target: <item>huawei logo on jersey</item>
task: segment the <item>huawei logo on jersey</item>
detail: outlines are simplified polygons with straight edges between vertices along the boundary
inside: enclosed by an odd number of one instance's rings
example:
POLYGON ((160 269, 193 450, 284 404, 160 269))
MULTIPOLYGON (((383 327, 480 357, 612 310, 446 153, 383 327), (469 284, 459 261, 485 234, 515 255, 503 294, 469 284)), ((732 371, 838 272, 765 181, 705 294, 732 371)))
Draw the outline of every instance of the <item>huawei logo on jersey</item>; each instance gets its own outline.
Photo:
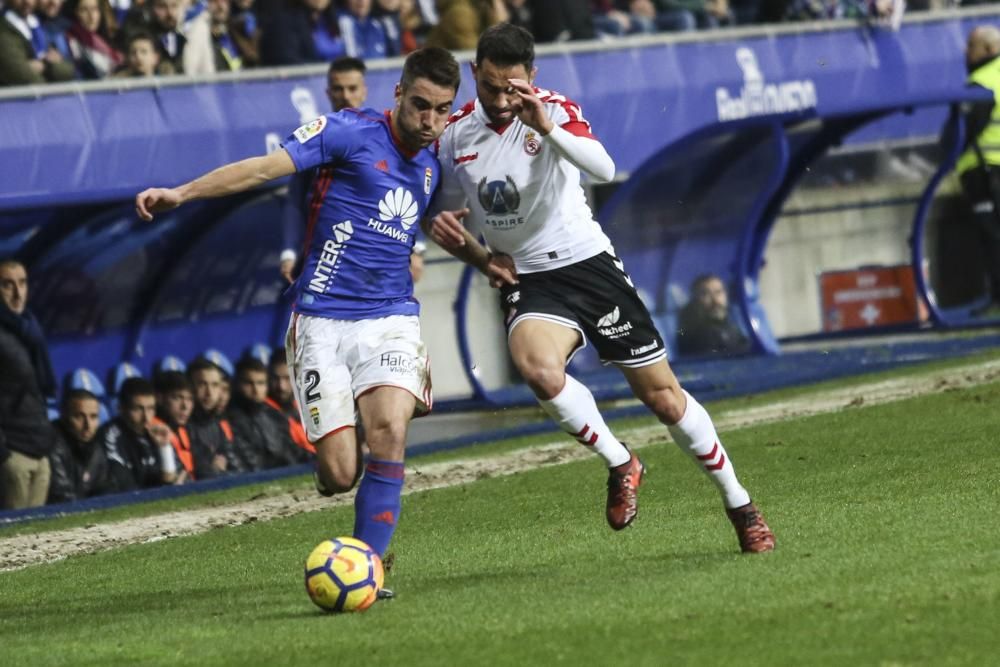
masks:
POLYGON ((402 187, 398 187, 394 190, 389 190, 379 204, 379 218, 384 222, 389 222, 398 218, 404 230, 409 230, 417 220, 418 212, 418 204, 410 192, 402 187))

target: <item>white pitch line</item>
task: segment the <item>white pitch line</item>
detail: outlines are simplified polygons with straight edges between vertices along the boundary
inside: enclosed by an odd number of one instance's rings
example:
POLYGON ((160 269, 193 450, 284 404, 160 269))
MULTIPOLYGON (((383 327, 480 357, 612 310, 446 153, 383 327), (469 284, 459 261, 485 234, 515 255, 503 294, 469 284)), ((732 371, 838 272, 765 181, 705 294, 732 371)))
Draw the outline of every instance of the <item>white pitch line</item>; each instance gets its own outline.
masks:
MULTIPOLYGON (((353 493, 326 499, 306 490, 298 490, 223 506, 177 511, 107 523, 0 538, 0 572, 16 570, 35 565, 54 562, 70 556, 102 551, 116 547, 202 533, 212 529, 274 519, 348 504, 353 501, 353 493)), ((955 388, 975 386, 1000 379, 1000 360, 953 368, 933 374, 910 376, 830 390, 811 391, 802 396, 750 408, 739 408, 717 413, 714 417, 718 429, 722 431, 833 412, 854 407, 876 405, 955 388)), ((483 478, 508 475, 593 457, 592 453, 572 441, 560 437, 558 441, 502 454, 421 465, 408 465, 406 494, 467 484, 483 478)), ((642 447, 668 438, 663 426, 647 426, 620 431, 622 438, 642 447)))

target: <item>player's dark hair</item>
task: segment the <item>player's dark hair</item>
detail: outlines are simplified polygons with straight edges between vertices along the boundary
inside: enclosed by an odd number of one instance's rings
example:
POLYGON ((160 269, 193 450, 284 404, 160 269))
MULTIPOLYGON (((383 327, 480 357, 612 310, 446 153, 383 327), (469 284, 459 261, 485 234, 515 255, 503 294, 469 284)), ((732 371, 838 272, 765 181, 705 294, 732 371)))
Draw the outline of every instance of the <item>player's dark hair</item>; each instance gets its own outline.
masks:
POLYGON ((235 374, 237 381, 243 378, 247 373, 254 372, 265 373, 266 375, 267 370, 264 364, 259 359, 252 357, 242 357, 237 363, 235 367, 235 374))
POLYGON ((123 383, 119 392, 119 404, 123 407, 130 407, 136 397, 143 396, 155 396, 154 388, 151 382, 144 378, 138 377, 134 377, 128 379, 123 383))
POLYGON ((365 63, 359 58, 348 56, 342 56, 331 61, 328 70, 328 75, 336 72, 341 73, 345 72, 356 71, 364 75, 367 70, 365 63))
POLYGON ((186 374, 179 371, 167 371, 157 375, 155 379, 155 389, 158 394, 167 395, 179 391, 185 390, 193 393, 194 391, 191 381, 186 374))
POLYGON ((97 396, 93 393, 85 389, 73 389, 68 391, 63 395, 61 403, 61 411, 63 414, 67 413, 72 402, 76 400, 92 400, 100 402, 97 396))
POLYGON ((457 92, 461 81, 459 65, 450 52, 442 48, 434 47, 425 47, 410 54, 406 59, 399 84, 404 88, 410 87, 418 78, 425 78, 437 85, 450 88, 457 92))
POLYGON ((509 67, 523 64, 530 75, 535 57, 534 44, 534 39, 531 33, 524 28, 507 23, 500 23, 489 28, 480 35, 476 53, 476 66, 480 67, 485 59, 501 67, 509 67))

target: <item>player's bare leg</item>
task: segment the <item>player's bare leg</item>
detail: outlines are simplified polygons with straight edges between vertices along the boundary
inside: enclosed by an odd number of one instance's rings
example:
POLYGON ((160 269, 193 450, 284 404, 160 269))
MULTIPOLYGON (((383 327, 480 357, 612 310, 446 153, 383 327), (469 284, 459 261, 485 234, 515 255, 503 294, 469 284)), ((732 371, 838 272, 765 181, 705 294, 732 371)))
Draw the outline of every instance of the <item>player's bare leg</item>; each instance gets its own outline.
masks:
POLYGON ((573 328, 545 320, 526 318, 516 324, 509 334, 509 348, 514 363, 544 409, 563 430, 604 458, 609 468, 607 519, 612 528, 619 530, 630 524, 637 514, 637 493, 644 471, 641 461, 633 454, 611 433, 599 411, 592 395, 587 388, 565 372, 565 362, 582 341, 580 332, 573 328))
POLYGON ((330 496, 340 493, 346 493, 353 489, 361 475, 363 459, 360 442, 356 441, 356 429, 352 426, 346 426, 325 436, 315 443, 316 451, 316 475, 315 479, 317 491, 324 496, 330 496))
POLYGON ((752 552, 771 551, 774 547, 775 537, 737 478, 731 461, 718 436, 711 418, 702 406, 682 388, 666 359, 653 364, 637 368, 622 367, 622 371, 636 396, 666 425, 674 441, 709 477, 720 491, 727 514, 735 528, 743 551, 752 552))

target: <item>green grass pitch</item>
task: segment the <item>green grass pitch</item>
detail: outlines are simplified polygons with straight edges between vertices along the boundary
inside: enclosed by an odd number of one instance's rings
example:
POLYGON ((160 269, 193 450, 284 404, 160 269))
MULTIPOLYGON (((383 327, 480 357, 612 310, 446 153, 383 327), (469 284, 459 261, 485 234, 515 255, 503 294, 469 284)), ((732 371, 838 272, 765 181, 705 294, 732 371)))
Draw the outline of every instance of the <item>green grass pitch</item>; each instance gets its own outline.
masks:
POLYGON ((849 408, 833 413, 722 433, 738 471, 777 534, 778 551, 762 556, 741 555, 714 488, 671 443, 642 449, 650 473, 640 493, 640 516, 631 528, 615 534, 603 523, 604 473, 595 459, 406 496, 393 547, 398 559, 386 583, 398 596, 359 615, 327 615, 312 606, 303 590, 302 561, 311 548, 325 537, 351 533, 351 509, 340 508, 113 550, 0 574, 0 665, 347 665, 995 665, 1000 647, 1000 384, 989 384, 877 406, 849 408))

